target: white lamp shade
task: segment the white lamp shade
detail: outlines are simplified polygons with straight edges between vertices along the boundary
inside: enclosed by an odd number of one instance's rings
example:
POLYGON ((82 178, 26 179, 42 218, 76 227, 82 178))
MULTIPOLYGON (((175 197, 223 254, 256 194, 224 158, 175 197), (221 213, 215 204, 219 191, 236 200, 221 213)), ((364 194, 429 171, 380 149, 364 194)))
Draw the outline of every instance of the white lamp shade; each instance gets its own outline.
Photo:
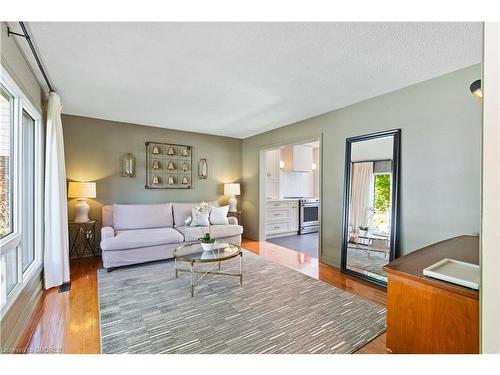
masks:
POLYGON ((96 186, 95 182, 69 182, 68 191, 68 198, 96 198, 96 186))
POLYGON ((224 195, 240 195, 240 184, 238 183, 226 183, 228 184, 224 184, 224 195))

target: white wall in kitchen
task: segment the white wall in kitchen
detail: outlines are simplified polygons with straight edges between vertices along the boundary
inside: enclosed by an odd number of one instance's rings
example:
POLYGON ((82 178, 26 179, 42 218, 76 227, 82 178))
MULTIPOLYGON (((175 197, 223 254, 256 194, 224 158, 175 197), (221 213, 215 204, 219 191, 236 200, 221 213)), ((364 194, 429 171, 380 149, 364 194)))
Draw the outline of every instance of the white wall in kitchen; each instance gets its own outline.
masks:
POLYGON ((314 172, 290 172, 280 171, 280 197, 315 197, 314 180, 314 172))

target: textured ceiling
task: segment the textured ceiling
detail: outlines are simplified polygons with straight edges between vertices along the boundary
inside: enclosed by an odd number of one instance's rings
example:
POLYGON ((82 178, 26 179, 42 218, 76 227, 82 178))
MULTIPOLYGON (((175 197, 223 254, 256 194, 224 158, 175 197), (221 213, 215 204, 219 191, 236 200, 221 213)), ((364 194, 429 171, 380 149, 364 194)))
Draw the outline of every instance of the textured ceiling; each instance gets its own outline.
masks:
POLYGON ((63 113, 183 130, 243 138, 292 123, 419 82, 480 62, 482 54, 482 25, 478 23, 49 23, 29 23, 29 29, 53 84, 62 97, 63 113))

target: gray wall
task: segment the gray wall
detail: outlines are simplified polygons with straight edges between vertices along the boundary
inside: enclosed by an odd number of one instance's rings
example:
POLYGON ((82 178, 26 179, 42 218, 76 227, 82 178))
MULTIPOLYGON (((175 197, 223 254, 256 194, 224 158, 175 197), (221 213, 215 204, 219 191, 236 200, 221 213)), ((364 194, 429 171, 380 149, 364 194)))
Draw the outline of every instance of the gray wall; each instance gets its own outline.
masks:
MULTIPOLYGON (((37 80, 32 72, 16 42, 16 38, 7 36, 7 25, 3 22, 1 22, 1 57, 2 67, 6 69, 23 91, 25 95, 29 98, 33 105, 41 112, 43 112, 43 108, 44 94, 37 80)), ((21 38, 20 41, 25 43, 24 39, 21 38)))
MULTIPOLYGON (((217 199, 223 195, 223 183, 234 182, 241 180, 241 151, 242 141, 238 139, 165 129, 68 115, 62 115, 65 150, 66 172, 68 180, 83 181, 96 181, 97 198, 88 200, 91 207, 89 217, 101 220, 101 208, 103 204, 116 203, 146 203, 206 201, 217 199), (185 190, 175 189, 145 190, 145 145, 148 141, 193 145, 193 188, 185 190), (137 163, 136 177, 132 178, 121 177, 120 160, 121 156, 128 152, 134 153, 137 163), (197 178, 197 165, 200 158, 206 158, 209 165, 209 178, 204 181, 197 178)), ((70 200, 68 204, 69 218, 73 218, 76 200, 70 200)))
POLYGON ((475 65, 452 73, 281 128, 248 138, 243 141, 243 218, 247 235, 258 236, 259 200, 259 150, 272 145, 290 143, 322 136, 323 148, 322 178, 323 184, 322 209, 322 261, 339 267, 340 261, 345 141, 348 137, 397 128, 402 128, 401 161, 399 251, 404 254, 431 243, 460 234, 478 234, 480 225, 480 163, 481 103, 469 93, 469 84, 481 76, 481 65, 475 65))

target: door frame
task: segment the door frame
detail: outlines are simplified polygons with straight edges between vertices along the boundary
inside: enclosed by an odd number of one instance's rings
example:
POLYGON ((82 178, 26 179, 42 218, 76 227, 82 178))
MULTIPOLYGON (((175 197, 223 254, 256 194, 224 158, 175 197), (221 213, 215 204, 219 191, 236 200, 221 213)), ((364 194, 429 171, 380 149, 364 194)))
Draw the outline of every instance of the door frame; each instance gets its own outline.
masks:
POLYGON ((481 274, 480 311, 481 353, 500 353, 500 256, 499 249, 500 235, 498 229, 500 225, 500 98, 500 23, 486 22, 484 28, 483 86, 483 124, 482 147, 482 170, 481 209, 482 213, 481 234, 481 274))
POLYGON ((266 203, 265 194, 265 152, 289 145, 296 145, 318 141, 319 145, 318 155, 319 163, 318 169, 319 175, 318 183, 320 204, 319 211, 319 215, 320 221, 319 225, 318 254, 318 259, 321 260, 322 250, 323 208, 324 203, 323 194, 323 133, 318 133, 320 134, 308 137, 293 138, 295 139, 267 145, 259 148, 259 178, 258 182, 259 186, 258 224, 258 241, 266 241, 265 230, 265 207, 266 203))

